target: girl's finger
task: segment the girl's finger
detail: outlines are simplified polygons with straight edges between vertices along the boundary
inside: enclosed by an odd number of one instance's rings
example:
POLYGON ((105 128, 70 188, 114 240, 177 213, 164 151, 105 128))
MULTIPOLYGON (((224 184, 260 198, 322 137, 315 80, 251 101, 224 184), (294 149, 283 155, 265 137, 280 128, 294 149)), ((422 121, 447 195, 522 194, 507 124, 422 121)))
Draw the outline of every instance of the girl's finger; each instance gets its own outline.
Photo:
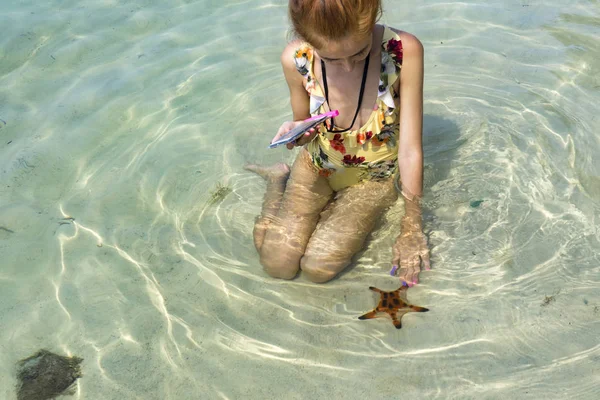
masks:
POLYGON ((422 254, 421 253, 421 258, 423 265, 427 271, 431 269, 430 261, 429 252, 427 249, 427 251, 422 254))
POLYGON ((276 136, 274 137, 278 138, 289 131, 290 129, 289 127, 285 126, 281 126, 278 130, 276 136))
POLYGON ((409 287, 417 284, 418 282, 418 274, 420 270, 420 260, 418 256, 414 257, 408 261, 407 266, 407 271, 406 278, 409 287))
POLYGON ((404 286, 410 286, 407 280, 404 276, 400 276, 400 281, 403 287, 404 286))
POLYGON ((400 253, 398 250, 394 249, 393 251, 392 266, 396 266, 397 269, 400 265, 400 253))
MULTIPOLYGON (((412 286, 412 282, 405 274, 404 276, 400 276, 400 280, 402 285, 405 286, 410 287, 412 286)), ((403 269, 401 270, 405 271, 407 270, 403 269)))
POLYGON ((412 285, 412 280, 410 277, 411 273, 410 268, 407 264, 405 260, 403 260, 399 266, 399 276, 403 286, 406 286, 411 287, 412 285))
POLYGON ((298 145, 303 145, 307 143, 311 140, 312 134, 313 136, 315 132, 314 128, 306 132, 305 133, 299 140, 298 138, 298 145))

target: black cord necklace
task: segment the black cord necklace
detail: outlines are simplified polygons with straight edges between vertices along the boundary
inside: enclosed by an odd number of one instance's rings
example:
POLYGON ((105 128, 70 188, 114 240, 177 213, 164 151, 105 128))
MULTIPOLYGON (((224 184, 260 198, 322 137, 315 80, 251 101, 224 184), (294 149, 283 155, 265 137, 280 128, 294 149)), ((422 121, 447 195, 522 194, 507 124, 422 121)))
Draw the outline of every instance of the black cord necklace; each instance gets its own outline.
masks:
MULTIPOLYGON (((331 132, 342 133, 350 130, 354 124, 358 115, 360 111, 361 106, 365 87, 369 64, 370 54, 368 54, 365 60, 361 85, 359 95, 357 108, 355 114, 351 123, 349 127, 345 129, 341 130, 335 130, 335 124, 333 116, 331 119, 331 127, 329 128, 326 127, 327 131, 331 132)), ((329 105, 328 92, 328 88, 326 74, 326 70, 325 63, 321 60, 322 73, 326 100, 330 110, 333 108, 329 105)))

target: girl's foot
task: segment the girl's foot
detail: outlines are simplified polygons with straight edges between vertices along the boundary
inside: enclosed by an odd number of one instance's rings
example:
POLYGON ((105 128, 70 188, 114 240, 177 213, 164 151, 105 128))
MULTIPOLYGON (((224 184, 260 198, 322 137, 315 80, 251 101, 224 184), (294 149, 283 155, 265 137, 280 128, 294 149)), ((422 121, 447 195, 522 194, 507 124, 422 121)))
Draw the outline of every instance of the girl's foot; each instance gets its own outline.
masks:
POLYGON ((266 180, 276 181, 283 179, 287 179, 290 173, 290 169, 288 165, 284 163, 278 163, 271 166, 263 166, 255 164, 248 164, 244 166, 244 169, 258 174, 266 180))

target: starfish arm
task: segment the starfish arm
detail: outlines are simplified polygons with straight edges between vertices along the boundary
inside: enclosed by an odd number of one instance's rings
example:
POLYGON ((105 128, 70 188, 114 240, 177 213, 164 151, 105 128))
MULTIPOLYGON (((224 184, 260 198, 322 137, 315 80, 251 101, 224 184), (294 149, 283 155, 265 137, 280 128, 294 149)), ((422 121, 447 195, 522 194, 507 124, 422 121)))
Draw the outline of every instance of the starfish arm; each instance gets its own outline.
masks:
POLYGON ((401 322, 401 318, 404 313, 401 313, 400 318, 397 318, 397 313, 395 312, 391 312, 389 313, 392 319, 393 324, 396 328, 397 329, 401 329, 402 325, 401 322))
POLYGON ((416 312, 426 312, 430 310, 428 308, 413 305, 409 305, 412 310, 416 312))
POLYGON ((378 293, 382 293, 383 292, 379 289, 375 287, 371 286, 370 285, 369 289, 378 293))
POLYGON ((361 320, 367 319, 371 319, 376 317, 377 311, 375 310, 373 310, 357 318, 361 320))
POLYGON ((394 324, 398 330, 399 329, 401 328, 401 322, 400 322, 404 315, 412 311, 411 309, 401 309, 403 310, 398 310, 397 318, 398 324, 394 323, 394 324))

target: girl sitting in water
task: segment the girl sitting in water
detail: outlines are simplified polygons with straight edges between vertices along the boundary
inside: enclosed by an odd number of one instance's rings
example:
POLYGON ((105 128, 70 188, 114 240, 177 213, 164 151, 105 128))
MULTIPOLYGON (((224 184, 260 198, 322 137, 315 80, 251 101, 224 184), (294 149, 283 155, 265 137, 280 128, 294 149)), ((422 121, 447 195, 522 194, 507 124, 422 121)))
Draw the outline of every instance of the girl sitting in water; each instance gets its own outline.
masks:
POLYGON ((366 238, 383 212, 397 200, 399 192, 404 198, 405 214, 397 226, 399 234, 393 247, 392 271, 399 267, 399 276, 404 285, 412 286, 417 283, 422 263, 429 270, 429 255, 426 238, 422 231, 421 209, 419 204, 423 183, 422 120, 423 106, 423 46, 415 36, 377 23, 381 10, 381 0, 289 0, 289 16, 297 39, 288 44, 281 57, 284 75, 290 92, 293 120, 283 123, 273 141, 311 116, 338 109, 340 114, 305 135, 287 148, 302 147, 291 169, 282 163, 269 167, 250 165, 245 168, 260 174, 268 182, 261 215, 257 219, 254 230, 254 241, 264 268, 274 278, 293 279, 300 269, 312 282, 325 282, 332 279, 349 265, 353 256, 363 247, 366 238))

